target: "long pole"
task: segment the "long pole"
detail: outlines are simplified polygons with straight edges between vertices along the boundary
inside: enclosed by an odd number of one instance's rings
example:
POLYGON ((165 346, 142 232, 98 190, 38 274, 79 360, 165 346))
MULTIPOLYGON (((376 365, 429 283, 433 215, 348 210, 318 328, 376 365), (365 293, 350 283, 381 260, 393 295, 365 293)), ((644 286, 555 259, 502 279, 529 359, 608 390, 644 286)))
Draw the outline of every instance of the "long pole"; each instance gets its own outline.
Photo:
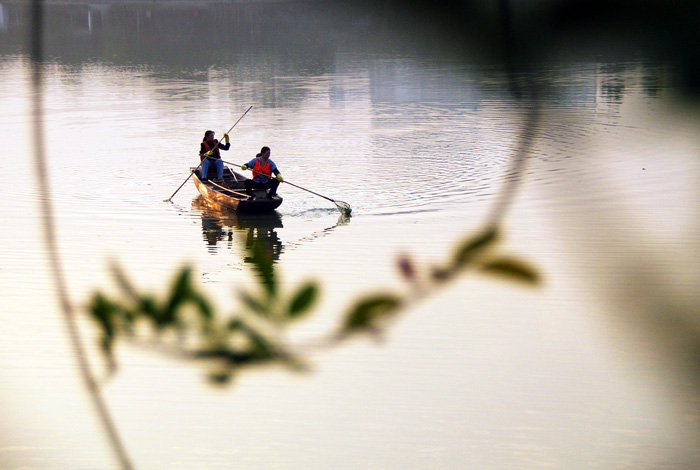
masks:
MULTIPOLYGON (((306 191, 310 193, 325 199, 334 203, 340 212, 344 215, 349 216, 352 210, 350 206, 347 202, 336 200, 333 199, 310 190, 285 180, 283 182, 302 190, 306 191)), ((242 166, 235 163, 225 161, 221 160, 229 165, 242 166)), ((262 174, 261 172, 257 172, 253 169, 249 169, 254 173, 262 174)))
MULTIPOLYGON (((183 182, 168 199, 164 200, 164 202, 171 202, 171 200, 187 182, 195 171, 197 171, 201 166, 204 160, 202 160, 196 168, 190 172, 188 176, 183 182)), ((252 104, 235 123, 231 127, 225 134, 229 134, 231 131, 243 118, 253 107, 252 104)), ((218 148, 220 141, 218 141, 212 150, 218 148)))

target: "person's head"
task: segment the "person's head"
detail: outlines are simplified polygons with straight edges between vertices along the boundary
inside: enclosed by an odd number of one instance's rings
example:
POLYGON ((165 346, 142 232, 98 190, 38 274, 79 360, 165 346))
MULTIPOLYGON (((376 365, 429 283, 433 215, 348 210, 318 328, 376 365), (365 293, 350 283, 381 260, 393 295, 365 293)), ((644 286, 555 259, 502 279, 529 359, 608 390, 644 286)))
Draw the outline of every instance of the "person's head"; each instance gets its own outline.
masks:
POLYGON ((264 159, 270 158, 269 157, 271 152, 269 147, 265 146, 264 145, 261 149, 260 153, 259 155, 264 159))
POLYGON ((207 130, 205 133, 204 138, 204 140, 211 141, 213 141, 215 133, 211 130, 207 130))

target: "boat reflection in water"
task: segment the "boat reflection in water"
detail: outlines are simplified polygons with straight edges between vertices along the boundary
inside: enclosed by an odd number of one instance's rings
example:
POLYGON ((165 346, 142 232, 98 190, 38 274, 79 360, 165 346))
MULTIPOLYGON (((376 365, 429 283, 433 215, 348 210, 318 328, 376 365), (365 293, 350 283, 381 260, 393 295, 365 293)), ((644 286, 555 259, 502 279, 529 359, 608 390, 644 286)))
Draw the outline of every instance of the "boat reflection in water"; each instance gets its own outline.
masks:
POLYGON ((212 253, 217 250, 217 246, 221 241, 231 247, 235 244, 241 243, 236 233, 245 234, 245 245, 249 248, 255 244, 261 246, 273 262, 277 261, 284 247, 275 229, 283 227, 281 216, 275 211, 259 214, 238 213, 213 207, 201 196, 199 196, 192 201, 192 208, 201 213, 203 237, 212 253))

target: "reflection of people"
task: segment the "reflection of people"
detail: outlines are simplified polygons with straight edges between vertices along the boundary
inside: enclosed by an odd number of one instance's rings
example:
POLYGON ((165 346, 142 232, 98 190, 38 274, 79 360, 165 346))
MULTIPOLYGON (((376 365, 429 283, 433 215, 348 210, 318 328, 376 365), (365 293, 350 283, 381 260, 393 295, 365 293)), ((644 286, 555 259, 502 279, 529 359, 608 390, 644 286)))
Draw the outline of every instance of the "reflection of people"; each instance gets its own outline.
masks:
POLYGON ((222 180, 223 178, 223 163, 220 156, 219 149, 227 151, 230 147, 229 137, 228 134, 224 134, 224 139, 226 143, 222 146, 217 139, 214 139, 214 132, 210 130, 207 130, 200 146, 200 156, 202 181, 206 181, 208 177, 208 172, 210 165, 214 165, 217 174, 215 179, 222 180))
MULTIPOLYGON (((232 248, 235 234, 244 233, 246 246, 250 248, 256 244, 260 246, 265 256, 272 262, 278 261, 283 250, 284 246, 277 233, 277 229, 283 227, 281 216, 275 211, 263 214, 251 214, 223 211, 210 207, 201 195, 193 200, 192 207, 201 212, 203 238, 206 243, 209 252, 214 253, 219 242, 227 242, 228 247, 232 248)), ((253 259, 246 255, 244 261, 250 263, 253 259)))
POLYGON ((224 240, 224 231, 220 220, 214 217, 209 217, 203 213, 202 216, 202 231, 208 245, 212 247, 216 245, 218 241, 224 240))
MULTIPOLYGON (((246 245, 248 249, 252 249, 256 245, 260 248, 265 257, 271 262, 278 261, 283 248, 282 243, 274 227, 260 227, 258 228, 247 228, 248 231, 246 235, 246 245)), ((247 256, 243 259, 247 262, 252 262, 251 256, 247 256)))
POLYGON ((264 146, 256 157, 248 163, 241 166, 242 170, 251 169, 253 172, 253 179, 245 181, 246 192, 249 196, 253 196, 253 189, 269 189, 268 199, 275 196, 277 189, 283 178, 274 162, 269 159, 271 151, 269 147, 264 146), (274 172, 276 178, 271 177, 274 172))

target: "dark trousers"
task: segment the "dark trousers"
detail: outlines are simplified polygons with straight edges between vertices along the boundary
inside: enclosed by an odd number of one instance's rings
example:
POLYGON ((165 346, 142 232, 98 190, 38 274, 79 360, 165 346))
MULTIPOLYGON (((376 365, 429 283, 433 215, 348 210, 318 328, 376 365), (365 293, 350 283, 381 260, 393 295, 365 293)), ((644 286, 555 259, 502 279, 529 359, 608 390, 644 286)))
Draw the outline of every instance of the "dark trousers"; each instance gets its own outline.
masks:
POLYGON ((280 183, 277 179, 273 178, 263 183, 256 182, 250 179, 245 181, 246 194, 253 196, 253 189, 269 189, 269 195, 274 196, 280 183))

